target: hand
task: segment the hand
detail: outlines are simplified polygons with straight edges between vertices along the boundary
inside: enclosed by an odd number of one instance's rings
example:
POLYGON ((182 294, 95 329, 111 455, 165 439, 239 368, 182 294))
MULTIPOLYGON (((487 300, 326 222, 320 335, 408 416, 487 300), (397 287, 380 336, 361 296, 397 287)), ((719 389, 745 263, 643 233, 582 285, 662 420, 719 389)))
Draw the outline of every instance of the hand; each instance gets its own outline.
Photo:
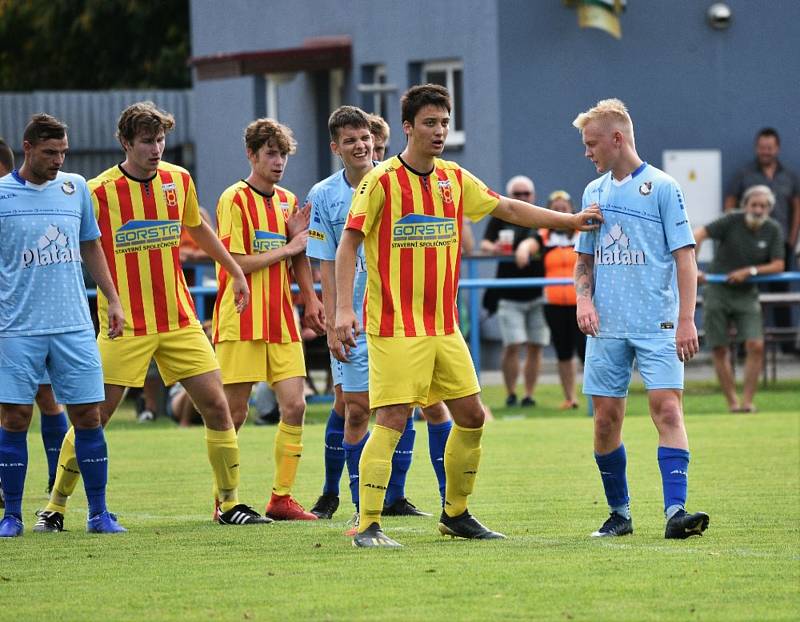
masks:
POLYGON ((250 299, 250 291, 244 274, 239 269, 238 274, 232 276, 232 287, 236 309, 237 313, 242 313, 249 303, 250 299))
POLYGON ((306 250, 308 237, 308 229, 305 229, 296 233, 285 246, 285 249, 289 256, 294 256, 306 250))
POLYGON ((125 321, 124 314, 120 301, 117 300, 108 304, 108 337, 112 340, 122 335, 125 321))
POLYGON ((599 317, 592 301, 586 298, 578 298, 576 314, 578 327, 584 334, 596 337, 599 331, 599 317))
POLYGON ((355 338, 360 332, 359 323, 352 308, 337 309, 335 328, 336 337, 342 344, 345 351, 345 355, 349 355, 351 349, 356 346, 355 338))
POLYGON ((703 271, 698 270, 697 275, 697 281, 698 285, 703 285, 707 283, 706 273, 703 271))
POLYGON ((530 261, 530 247, 524 240, 517 248, 514 252, 515 262, 518 268, 522 269, 529 265, 530 261))
POLYGON ((309 203, 289 215, 286 224, 287 236, 290 240, 292 239, 301 232, 308 229, 310 221, 311 204, 309 203))
POLYGON ((726 282, 730 284, 736 284, 741 283, 745 281, 751 276, 749 267, 745 267, 732 271, 727 274, 726 282))
POLYGON ((346 354, 344 347, 340 340, 336 337, 335 329, 331 329, 327 331, 327 342, 329 350, 332 356, 339 361, 344 363, 348 363, 349 359, 346 354))
POLYGON ((323 335, 326 331, 326 324, 324 308, 322 304, 316 296, 312 295, 309 300, 305 300, 303 317, 307 326, 313 330, 318 335, 323 335))
POLYGON ((573 229, 581 231, 590 231, 598 229, 604 218, 598 204, 594 203, 586 209, 578 213, 573 215, 573 229))
POLYGON ((699 342, 696 328, 693 320, 679 321, 676 332, 676 352, 680 361, 687 362, 697 354, 699 350, 699 342))

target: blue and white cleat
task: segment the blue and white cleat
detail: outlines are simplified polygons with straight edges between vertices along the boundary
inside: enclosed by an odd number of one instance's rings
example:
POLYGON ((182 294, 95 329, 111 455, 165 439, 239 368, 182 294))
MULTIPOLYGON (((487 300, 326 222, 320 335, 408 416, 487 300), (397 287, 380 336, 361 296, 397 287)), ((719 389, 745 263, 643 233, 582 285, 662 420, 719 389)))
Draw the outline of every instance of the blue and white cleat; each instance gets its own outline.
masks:
POLYGON ((109 534, 127 532, 127 529, 123 527, 118 523, 115 515, 107 511, 102 512, 89 518, 87 522, 87 532, 92 533, 104 533, 109 534))
POLYGON ((14 515, 6 515, 0 522, 0 537, 21 537, 24 531, 24 526, 22 520, 18 517, 14 515))

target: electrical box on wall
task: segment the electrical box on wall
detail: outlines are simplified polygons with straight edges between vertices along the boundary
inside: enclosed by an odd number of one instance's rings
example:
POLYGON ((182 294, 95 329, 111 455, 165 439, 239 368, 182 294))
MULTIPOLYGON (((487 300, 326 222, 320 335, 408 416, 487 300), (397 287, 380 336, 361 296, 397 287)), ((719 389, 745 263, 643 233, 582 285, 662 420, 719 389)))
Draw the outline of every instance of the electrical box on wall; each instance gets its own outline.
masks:
MULTIPOLYGON (((721 152, 717 149, 706 150, 663 150, 663 170, 678 182, 683 191, 688 217, 692 228, 707 224, 720 216, 722 212, 721 167, 721 152)), ((707 243, 702 246, 698 261, 707 262, 712 259, 713 245, 707 243)))

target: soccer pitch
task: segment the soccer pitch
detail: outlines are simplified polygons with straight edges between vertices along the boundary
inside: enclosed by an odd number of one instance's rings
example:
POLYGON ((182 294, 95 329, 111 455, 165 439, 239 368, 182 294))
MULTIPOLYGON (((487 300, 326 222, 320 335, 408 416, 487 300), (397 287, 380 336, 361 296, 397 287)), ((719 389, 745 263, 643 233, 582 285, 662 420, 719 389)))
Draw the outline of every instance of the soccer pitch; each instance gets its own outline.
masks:
MULTIPOLYGON (((510 537, 501 542, 468 542, 439 537, 435 518, 385 518, 385 531, 406 546, 398 550, 356 550, 342 533, 351 514, 348 491, 342 487, 342 505, 332 521, 224 528, 211 522, 210 472, 201 427, 185 430, 160 421, 150 426, 135 425, 131 412, 119 412, 108 431, 110 457, 109 506, 131 533, 114 536, 85 534, 85 497, 80 491, 70 503, 63 534, 33 534, 34 510, 45 505, 46 466, 37 427, 29 435, 30 464, 24 505, 25 537, 0 541, 0 620, 64 619, 147 620, 661 620, 797 620, 800 614, 800 382, 784 382, 759 394, 759 415, 728 415, 712 385, 694 385, 687 392, 687 421, 692 449, 688 508, 712 515, 706 536, 682 541, 664 541, 660 481, 656 458, 656 436, 640 389, 631 396, 625 430, 635 534, 620 539, 589 539, 608 514, 591 450, 591 422, 582 410, 564 414, 547 407, 561 398, 554 386, 536 392, 540 405, 526 418, 503 418, 506 409, 494 409, 499 419, 486 425, 482 465, 470 508, 480 520, 510 537)), ((272 441, 275 429, 248 425, 242 430, 242 500, 262 511, 273 474, 272 441)), ((322 425, 308 425, 295 494, 308 508, 322 488, 322 425)), ((434 511, 438 497, 427 453, 426 426, 419 422, 415 455, 406 491, 421 509, 434 511)), ((499 387, 485 391, 489 405, 502 402, 499 387)), ((308 419, 318 421, 325 406, 314 406, 308 419)))

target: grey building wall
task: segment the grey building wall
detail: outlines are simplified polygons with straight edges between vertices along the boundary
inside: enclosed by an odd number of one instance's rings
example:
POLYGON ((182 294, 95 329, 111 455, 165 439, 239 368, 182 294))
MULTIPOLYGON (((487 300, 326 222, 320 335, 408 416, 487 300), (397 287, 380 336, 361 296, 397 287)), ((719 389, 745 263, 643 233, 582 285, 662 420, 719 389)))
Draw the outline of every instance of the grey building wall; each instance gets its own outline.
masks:
MULTIPOLYGON (((355 89, 364 63, 384 63, 399 92, 390 97, 389 120, 393 130, 392 152, 402 149, 398 96, 410 84, 409 62, 460 57, 464 63, 466 146, 446 153, 500 191, 511 174, 526 173, 536 180, 542 200, 546 192, 561 186, 577 197, 596 172, 583 157, 579 134, 570 125, 575 115, 603 97, 617 96, 627 102, 637 127, 637 145, 643 158, 660 167, 663 149, 720 148, 723 155, 723 184, 752 156, 752 135, 763 125, 776 126, 783 138, 782 160, 794 169, 800 169, 800 130, 793 111, 800 98, 800 56, 797 52, 796 32, 800 17, 800 1, 774 0, 768 3, 728 0, 735 19, 729 31, 713 31, 704 20, 710 0, 632 0, 622 19, 623 38, 619 41, 598 30, 578 30, 575 12, 556 0, 445 0, 435 3, 418 1, 356 0, 347 4, 307 0, 277 5, 256 0, 234 0, 226 3, 191 1, 193 55, 202 56, 215 53, 294 47, 310 36, 352 35, 354 64, 346 84, 344 103, 361 103, 355 89)), ((213 202, 224 187, 248 171, 240 136, 245 123, 264 111, 251 79, 196 82, 198 183, 202 202, 213 202)), ((299 76, 280 89, 281 117, 295 130, 300 144, 284 178, 287 186, 302 195, 319 176, 324 129, 314 116, 315 88, 309 76, 299 76)))
POLYGON ((727 0, 734 18, 730 29, 716 32, 707 25, 704 17, 711 1, 689 0, 631 0, 622 20, 623 37, 619 42, 600 30, 578 30, 574 13, 557 2, 502 1, 499 24, 501 91, 499 102, 503 141, 502 167, 505 176, 521 170, 535 178, 542 194, 562 186, 579 199, 585 184, 597 174, 583 154, 579 133, 570 125, 576 115, 604 97, 618 97, 625 101, 634 119, 638 152, 644 159, 660 167, 663 149, 718 149, 722 151, 723 185, 753 156, 753 137, 761 126, 776 126, 782 137, 782 160, 796 170, 800 169, 800 128, 795 113, 800 97, 800 58, 797 41, 797 25, 800 21, 800 2, 785 0, 762 2, 727 0))
MULTIPOLYGON (((501 141, 497 94, 499 88, 496 3, 492 2, 448 0, 433 3, 415 0, 399 3, 385 1, 355 0, 348 3, 306 1, 276 4, 247 0, 219 3, 206 0, 191 1, 192 49, 193 56, 301 46, 305 38, 333 35, 352 36, 354 65, 346 80, 343 103, 361 105, 361 97, 356 90, 363 64, 386 64, 389 82, 398 85, 398 92, 390 96, 388 119, 392 128, 391 152, 400 152, 404 143, 400 121, 399 97, 410 84, 409 69, 413 62, 459 58, 465 63, 464 89, 468 94, 464 111, 468 142, 463 149, 446 153, 445 157, 456 159, 493 186, 501 181, 501 141)), ((247 79, 196 81, 196 126, 198 169, 197 180, 201 202, 210 205, 228 185, 249 172, 240 135, 247 122, 264 113, 263 102, 254 95, 258 85, 247 79)), ((328 161, 327 129, 315 113, 316 98, 321 96, 310 74, 300 74, 279 89, 279 119, 293 129, 299 144, 297 154, 291 158, 282 184, 302 197, 328 170, 321 171, 319 162, 328 161)))

